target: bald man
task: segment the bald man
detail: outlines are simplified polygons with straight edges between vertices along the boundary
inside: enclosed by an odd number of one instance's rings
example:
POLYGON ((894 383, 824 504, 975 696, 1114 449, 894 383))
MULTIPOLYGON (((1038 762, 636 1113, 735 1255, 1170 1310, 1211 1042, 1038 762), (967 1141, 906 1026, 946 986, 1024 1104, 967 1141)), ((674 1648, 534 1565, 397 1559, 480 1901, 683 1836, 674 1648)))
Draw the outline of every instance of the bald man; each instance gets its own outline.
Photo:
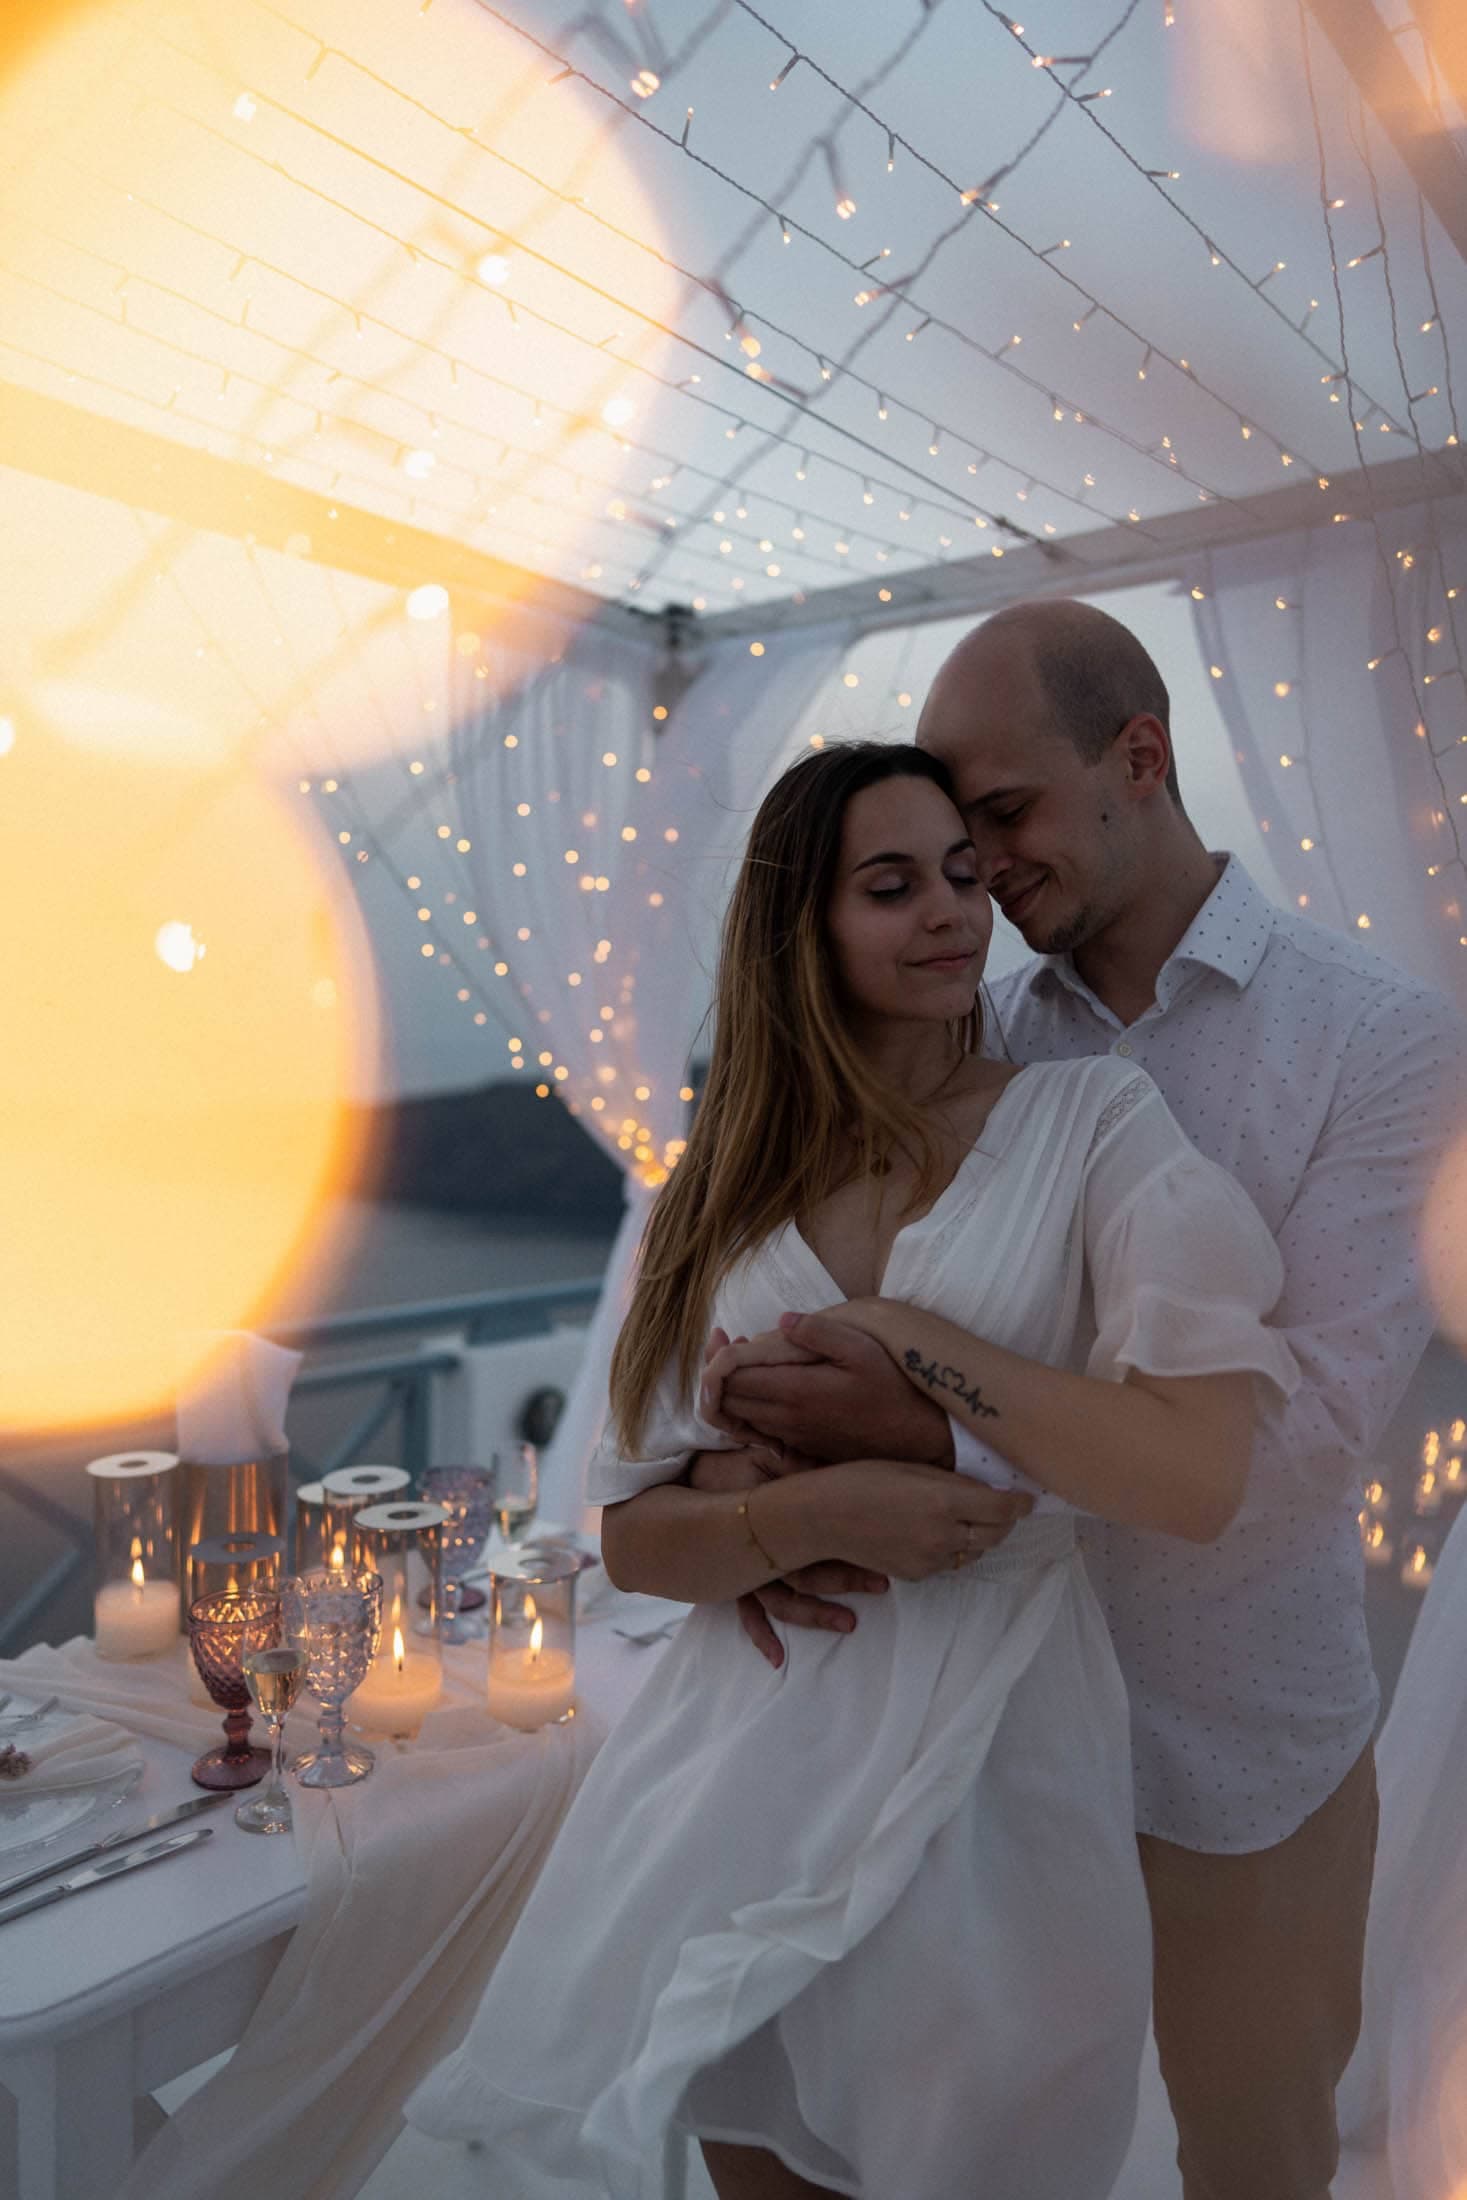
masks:
MULTIPOLYGON (((1185 2200, 1326 2200, 1338 2153, 1333 2096, 1358 2030, 1363 1939, 1377 1820, 1372 1738, 1379 1700, 1365 1628, 1357 1514, 1366 1467, 1430 1335, 1416 1277, 1415 1224, 1452 1105, 1467 1088, 1467 1051, 1450 1005, 1355 943, 1268 902, 1235 857, 1207 850, 1181 805, 1165 682, 1137 638, 1108 614, 1079 602, 1045 601, 1005 609, 965 638, 937 673, 917 738, 951 768, 989 890, 1037 957, 993 990, 998 1026, 987 1043, 1021 1062, 1113 1053, 1148 1071, 1197 1148, 1236 1176, 1276 1235, 1288 1279, 1275 1316, 1305 1374, 1294 1400, 1261 1411, 1248 1497, 1220 1541, 1202 1547, 1096 1521, 1085 1523, 1086 1558, 1111 1626, 1132 1703, 1138 1835, 1153 1917, 1155 2034, 1176 2122, 1185 2200)), ((921 1457, 1004 1480, 1004 1465, 915 1393, 881 1350, 817 1314, 793 1333, 823 1364, 744 1369, 724 1393, 728 1411, 797 1457, 921 1457)), ((776 1663, 783 1652, 769 1620, 850 1628, 868 1580, 824 1569, 744 1603, 747 1630, 776 1663), (820 1599, 812 1589, 856 1595, 856 1608, 820 1599)))

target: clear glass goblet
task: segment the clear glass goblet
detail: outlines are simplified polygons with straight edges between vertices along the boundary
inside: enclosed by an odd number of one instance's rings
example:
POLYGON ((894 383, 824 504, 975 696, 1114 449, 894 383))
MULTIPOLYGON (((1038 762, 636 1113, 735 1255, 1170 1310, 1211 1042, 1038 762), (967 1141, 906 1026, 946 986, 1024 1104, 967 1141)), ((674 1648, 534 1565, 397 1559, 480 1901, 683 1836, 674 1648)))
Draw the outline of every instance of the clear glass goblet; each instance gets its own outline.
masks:
POLYGON ((484 1593, 464 1584, 462 1576, 481 1556, 495 1518, 498 1456, 488 1465, 441 1466, 427 1470, 419 1477, 423 1499, 442 1508, 445 1515, 440 1544, 439 1636, 443 1642, 454 1643, 468 1639, 471 1632, 462 1615, 485 1607, 484 1593))
POLYGON ((293 1759, 290 1769, 305 1787, 332 1788, 352 1784, 372 1772, 376 1757, 369 1747, 344 1742, 344 1704, 368 1673, 381 1635, 382 1579, 378 1573, 349 1568, 319 1568, 291 1577, 281 1585, 282 1639, 301 1648, 305 1657, 305 1684, 320 1703, 319 1748, 293 1759))
POLYGON ((527 1535, 538 1506, 539 1465, 537 1448, 532 1444, 527 1443, 514 1446, 506 1464, 502 1464, 495 1501, 495 1510, 500 1533, 504 1542, 513 1545, 521 1543, 527 1535))

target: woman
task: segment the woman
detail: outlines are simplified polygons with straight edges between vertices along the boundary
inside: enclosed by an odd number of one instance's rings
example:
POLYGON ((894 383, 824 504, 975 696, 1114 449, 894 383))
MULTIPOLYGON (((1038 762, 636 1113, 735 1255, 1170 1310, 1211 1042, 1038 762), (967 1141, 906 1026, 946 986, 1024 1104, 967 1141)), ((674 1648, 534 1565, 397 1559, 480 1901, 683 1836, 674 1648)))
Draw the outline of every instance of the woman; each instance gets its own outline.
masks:
POLYGON ((830 2192, 883 2200, 1104 2200, 1128 2146, 1149 1992, 1148 1919, 1135 1850, 1125 1692, 1073 1542, 1075 1508, 1201 1540, 1221 1533, 1243 1493, 1256 1376, 1293 1388, 1293 1360, 1260 1320, 1282 1287, 1278 1253, 1244 1195, 1186 1144, 1147 1077, 1107 1058, 1018 1069, 980 1056, 974 1007, 992 916, 945 769, 917 750, 861 744, 813 753, 786 774, 759 809, 725 926, 711 1076, 684 1158, 656 1206, 611 1376, 612 1432, 592 1473, 612 1580, 697 1606, 589 1774, 463 2047, 414 2097, 411 2120, 443 2135, 489 2138, 518 2200, 575 2192, 655 2200, 669 2133, 697 2134, 721 2200, 784 2200, 830 2192), (1030 1506, 941 1469, 861 1459, 718 1495, 682 1480, 694 1451, 736 1442, 709 1418, 737 1346, 713 1360, 696 1410, 704 1341, 715 1324, 766 1357, 782 1312, 841 1304, 1042 1496, 994 1550, 996 1514, 1030 1506), (777 1673, 747 1653, 734 1600, 777 1575, 833 1557, 894 1577, 851 1635, 799 1634, 777 1673))

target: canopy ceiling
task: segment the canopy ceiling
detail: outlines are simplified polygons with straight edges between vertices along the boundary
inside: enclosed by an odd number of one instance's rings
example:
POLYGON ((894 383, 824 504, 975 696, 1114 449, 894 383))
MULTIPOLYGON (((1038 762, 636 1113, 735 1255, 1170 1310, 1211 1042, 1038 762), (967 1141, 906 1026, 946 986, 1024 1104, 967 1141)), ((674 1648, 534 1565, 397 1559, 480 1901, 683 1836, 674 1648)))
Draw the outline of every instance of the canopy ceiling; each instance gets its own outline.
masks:
MULTIPOLYGON (((1173 566, 1181 548, 1462 486, 1449 342, 1467 310, 1463 36, 1447 4, 1240 0, 1046 0, 1017 20, 982 0, 852 6, 849 0, 592 0, 373 0, 242 0, 226 12, 182 0, 32 8, 0 92, 9 162, 0 263, 0 458, 29 478, 37 541, 48 540, 41 477, 405 591, 426 585, 615 623, 672 605, 743 626, 856 609, 873 618, 929 615, 1037 586, 1080 588, 1173 566)), ((150 541, 90 580, 103 595, 156 558, 150 541)))

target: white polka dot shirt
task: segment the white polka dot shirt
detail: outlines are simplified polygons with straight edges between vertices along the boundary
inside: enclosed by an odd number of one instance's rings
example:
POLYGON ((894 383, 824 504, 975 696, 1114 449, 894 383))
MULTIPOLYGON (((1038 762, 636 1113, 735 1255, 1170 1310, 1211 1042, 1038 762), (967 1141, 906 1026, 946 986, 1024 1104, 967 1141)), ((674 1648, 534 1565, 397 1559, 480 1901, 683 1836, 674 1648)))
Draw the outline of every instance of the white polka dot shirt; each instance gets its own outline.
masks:
MULTIPOLYGON (((1198 1151, 1233 1174, 1273 1231, 1286 1268, 1285 1290, 1272 1317, 1302 1366, 1305 1384, 1288 1404, 1266 1394, 1244 1506, 1221 1540, 1205 1546, 1091 1520, 1083 1529, 1087 1559, 1130 1689, 1139 1829, 1197 1850, 1244 1853, 1280 1842, 1333 1793, 1372 1735, 1379 1702, 1365 1627, 1358 1515, 1365 1469, 1431 1333, 1417 1275, 1416 1221, 1449 1123, 1467 1105, 1467 1047, 1451 1004, 1347 938, 1272 905, 1231 856, 1212 894, 1158 976, 1155 1003, 1127 1028, 1082 983, 1068 957, 1045 957, 998 981, 992 992, 1005 1050, 1019 1063, 1110 1053, 1146 1069, 1198 1151)), ((1198 1275, 1206 1278, 1207 1246, 1197 1246, 1198 1275)))

